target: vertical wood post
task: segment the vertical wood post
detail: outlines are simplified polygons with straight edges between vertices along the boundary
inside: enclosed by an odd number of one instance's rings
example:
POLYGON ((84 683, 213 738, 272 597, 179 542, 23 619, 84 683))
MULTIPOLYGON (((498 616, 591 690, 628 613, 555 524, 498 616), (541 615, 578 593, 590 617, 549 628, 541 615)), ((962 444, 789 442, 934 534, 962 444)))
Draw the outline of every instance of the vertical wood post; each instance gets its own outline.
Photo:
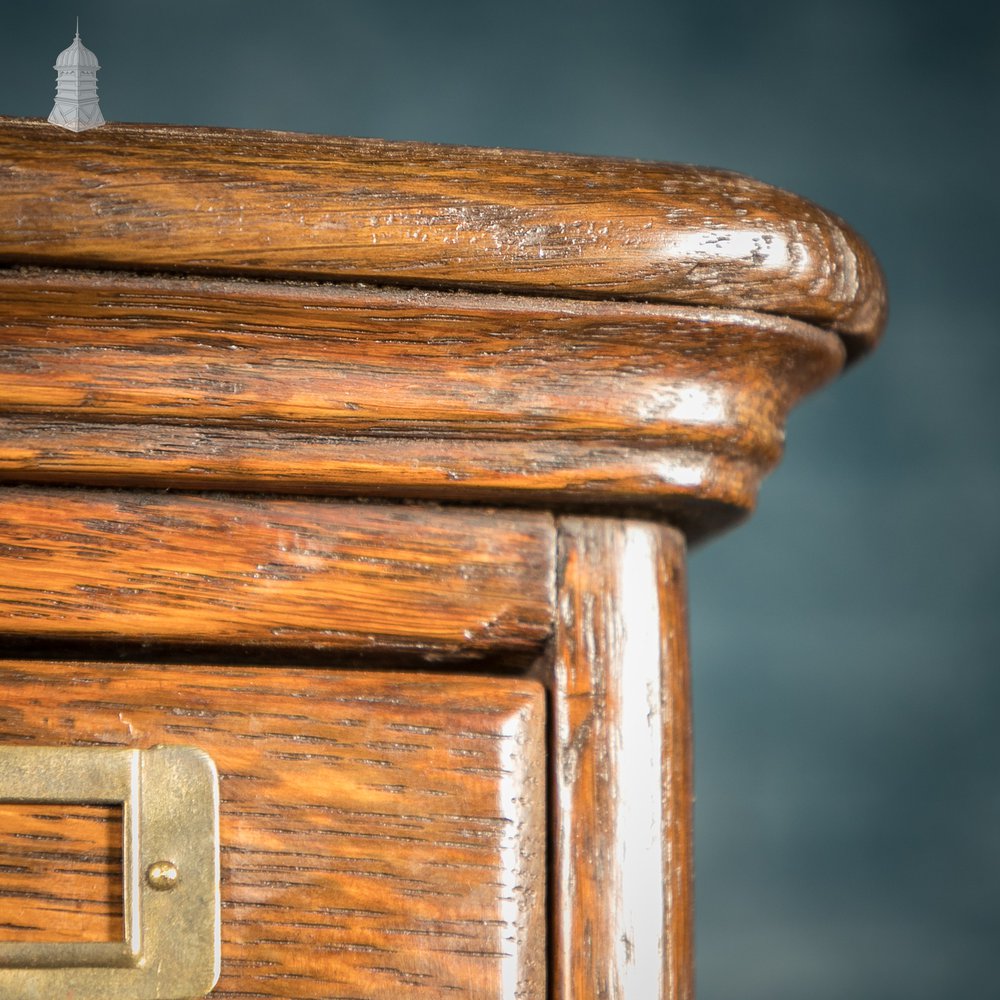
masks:
POLYGON ((556 1000, 689 1000, 693 996, 692 931, 691 737, 683 537, 671 528, 641 521, 571 517, 559 521, 559 584, 552 689, 553 709, 554 864, 552 870, 553 916, 553 995, 556 1000))

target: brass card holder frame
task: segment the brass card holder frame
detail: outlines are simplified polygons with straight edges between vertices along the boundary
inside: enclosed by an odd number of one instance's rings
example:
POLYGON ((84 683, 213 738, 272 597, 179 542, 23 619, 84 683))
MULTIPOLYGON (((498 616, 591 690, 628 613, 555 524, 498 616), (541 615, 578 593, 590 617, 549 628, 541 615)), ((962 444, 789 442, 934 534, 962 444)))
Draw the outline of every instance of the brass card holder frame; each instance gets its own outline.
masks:
POLYGON ((178 746, 159 746, 144 750, 100 747, 64 747, 0 746, 0 802, 121 804, 123 812, 124 934, 121 943, 0 942, 0 997, 10 1000, 68 997, 81 1000, 185 1000, 210 993, 220 974, 219 811, 218 775, 213 760, 201 750, 178 746))

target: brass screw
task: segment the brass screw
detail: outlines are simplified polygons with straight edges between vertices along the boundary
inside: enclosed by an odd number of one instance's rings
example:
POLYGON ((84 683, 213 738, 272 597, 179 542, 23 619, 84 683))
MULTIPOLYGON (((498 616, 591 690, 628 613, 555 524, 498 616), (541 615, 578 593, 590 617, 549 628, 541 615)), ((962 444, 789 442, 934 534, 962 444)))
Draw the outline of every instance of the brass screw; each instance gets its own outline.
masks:
POLYGON ((179 875, 176 865, 168 861, 159 861, 150 865, 146 873, 147 882, 150 887, 158 891, 169 891, 175 887, 179 879, 179 875))

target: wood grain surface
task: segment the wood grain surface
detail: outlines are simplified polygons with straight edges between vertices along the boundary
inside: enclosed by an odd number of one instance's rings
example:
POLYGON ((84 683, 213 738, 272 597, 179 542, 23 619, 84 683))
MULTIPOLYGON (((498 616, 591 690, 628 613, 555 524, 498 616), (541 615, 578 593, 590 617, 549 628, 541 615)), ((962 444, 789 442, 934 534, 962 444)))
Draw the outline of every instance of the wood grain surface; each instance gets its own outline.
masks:
POLYGON ((753 503, 759 480, 779 459, 787 411, 800 397, 835 375, 844 358, 838 337, 803 323, 748 312, 523 297, 21 269, 0 275, 0 479, 423 497, 547 504, 645 504, 667 512, 693 534, 745 512, 753 503))
POLYGON ((692 912, 692 820, 691 731, 683 538, 672 529, 640 521, 567 517, 559 521, 559 577, 557 625, 550 683, 553 715, 551 752, 554 854, 551 867, 553 910, 553 1000, 689 1000, 693 995, 692 912))
POLYGON ((885 318, 884 286, 877 263, 865 244, 840 220, 806 200, 737 174, 705 168, 566 155, 191 127, 113 124, 72 136, 39 120, 4 118, 0 120, 0 261, 247 274, 621 298, 750 309, 800 318, 842 331, 859 349, 877 338, 885 318))
POLYGON ((121 805, 72 803, 4 803, 0 795, 0 942, 69 942, 94 943, 124 941, 123 890, 123 834, 121 805))
POLYGON ((510 442, 497 449, 478 441, 436 441, 366 438, 331 441, 311 435, 275 435, 263 440, 247 432, 157 425, 70 424, 45 420, 0 417, 0 481, 242 491, 460 501, 567 509, 603 507, 652 510, 682 528, 691 540, 704 538, 741 520, 754 506, 762 475, 758 465, 684 447, 655 450, 596 442, 510 442))
MULTIPOLYGON (((222 978, 213 994, 230 1000, 419 997, 429 1000, 542 1000, 545 996, 544 696, 540 685, 529 680, 380 673, 261 669, 163 668, 75 663, 46 664, 0 661, 0 740, 9 744, 142 746, 178 744, 200 747, 212 756, 220 771, 223 923, 222 978)), ((0 907, 16 897, 16 879, 0 867, 0 907)), ((100 879, 81 887, 80 907, 93 907, 100 879)))
POLYGON ((467 657, 489 651, 539 648, 551 631, 554 531, 548 514, 314 501, 19 487, 0 488, 0 636, 45 636, 62 639, 112 639, 421 652, 467 657))

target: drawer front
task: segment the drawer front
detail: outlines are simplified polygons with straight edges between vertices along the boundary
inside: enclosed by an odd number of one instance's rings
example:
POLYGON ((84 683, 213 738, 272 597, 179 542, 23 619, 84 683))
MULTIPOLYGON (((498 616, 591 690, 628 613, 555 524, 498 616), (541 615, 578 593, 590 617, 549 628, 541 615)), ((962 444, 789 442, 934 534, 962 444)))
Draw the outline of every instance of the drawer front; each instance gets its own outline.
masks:
POLYGON ((406 505, 48 488, 12 487, 0 489, 0 637, 223 645, 258 648, 285 647, 476 657, 499 651, 536 652, 551 632, 554 541, 552 518, 543 514, 406 505))
MULTIPOLYGON (((150 746, 176 743, 206 750, 219 769, 222 919, 222 976, 212 996, 286 998, 488 998, 545 996, 545 714, 543 689, 534 680, 343 670, 147 666, 6 660, 0 663, 0 745, 150 746)), ((121 893, 108 892, 108 871, 114 871, 115 819, 99 806, 47 811, 20 806, 0 818, 0 909, 19 914, 16 923, 0 920, 0 940, 74 940, 88 922, 103 933, 121 924, 121 893), (34 889, 24 873, 49 861, 62 878, 63 893, 34 889)))

